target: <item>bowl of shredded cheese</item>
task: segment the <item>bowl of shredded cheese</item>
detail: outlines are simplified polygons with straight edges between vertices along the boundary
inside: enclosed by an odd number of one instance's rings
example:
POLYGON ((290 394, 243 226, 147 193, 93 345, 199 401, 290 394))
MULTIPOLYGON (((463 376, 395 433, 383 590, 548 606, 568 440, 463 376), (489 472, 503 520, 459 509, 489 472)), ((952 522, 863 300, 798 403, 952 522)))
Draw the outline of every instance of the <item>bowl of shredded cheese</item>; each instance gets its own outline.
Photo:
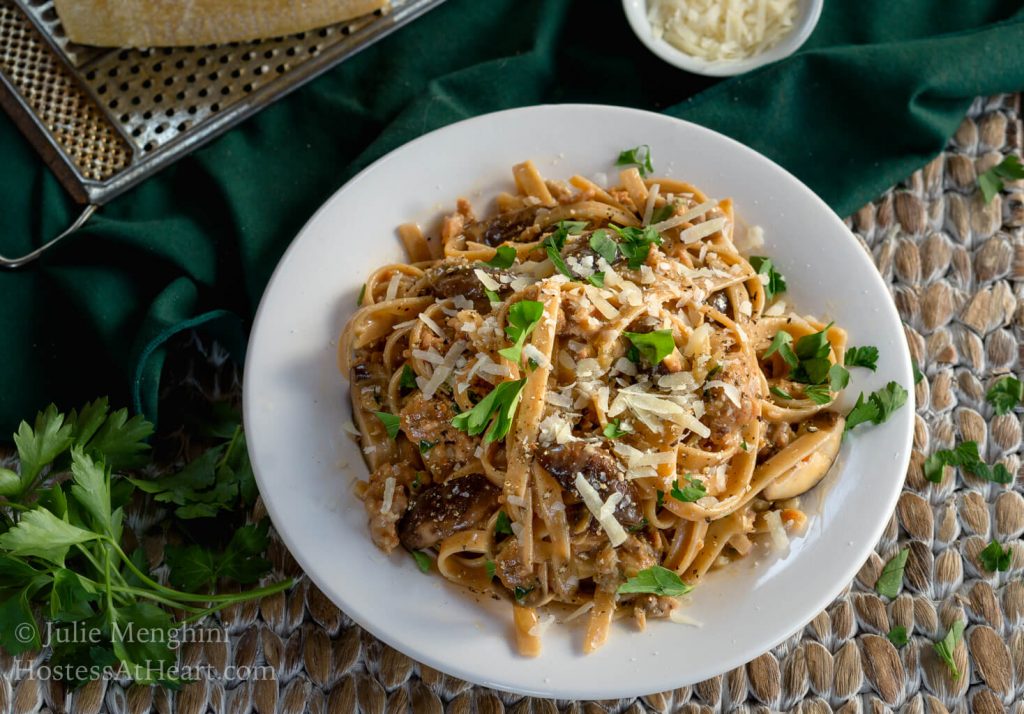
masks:
POLYGON ((686 71, 709 76, 728 76, 742 73, 789 56, 802 46, 817 24, 824 0, 623 0, 625 13, 634 32, 649 49, 665 61, 686 71))

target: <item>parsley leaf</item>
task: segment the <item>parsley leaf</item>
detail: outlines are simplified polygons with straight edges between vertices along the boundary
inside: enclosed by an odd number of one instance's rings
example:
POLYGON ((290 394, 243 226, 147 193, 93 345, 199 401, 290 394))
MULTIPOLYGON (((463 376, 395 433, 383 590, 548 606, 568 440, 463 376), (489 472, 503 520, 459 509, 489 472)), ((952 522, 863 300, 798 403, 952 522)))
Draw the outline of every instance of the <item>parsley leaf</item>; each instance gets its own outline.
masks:
POLYGON ((421 454, 427 453, 436 446, 440 442, 434 441, 420 440, 418 447, 421 454))
POLYGON ((216 584, 220 578, 226 577, 241 583, 254 583, 270 570, 272 564, 263 557, 269 542, 269 519, 263 519, 260 523, 247 525, 235 531, 223 551, 217 551, 196 545, 180 546, 167 545, 165 549, 165 560, 170 570, 168 578, 174 586, 195 592, 216 584))
POLYGON ((691 591, 692 587, 682 581, 676 573, 659 565, 655 565, 638 572, 634 577, 630 578, 618 588, 617 594, 646 593, 667 596, 679 596, 684 595, 691 591))
POLYGON ((484 439, 486 444, 503 438, 507 435, 516 409, 518 405, 526 379, 519 380, 503 382, 496 387, 473 408, 458 415, 452 419, 453 426, 466 432, 471 436, 479 435, 487 429, 484 439))
POLYGON ((572 280, 576 278, 567 267, 561 255, 562 250, 569 235, 579 235, 589 222, 583 221, 569 221, 563 220, 555 224, 555 230, 543 240, 541 244, 550 260, 558 272, 572 280))
POLYGON ((861 347, 850 347, 846 350, 844 361, 847 366, 854 367, 864 367, 872 371, 876 371, 879 354, 877 347, 873 346, 865 346, 861 347))
POLYGON ((509 339, 513 341, 513 346, 499 350, 499 354, 513 362, 518 363, 521 358, 521 353, 527 337, 534 329, 539 322, 544 312, 544 304, 538 301, 524 300, 510 306, 507 313, 505 332, 509 339))
POLYGON ((592 233, 589 243, 592 250, 602 258, 610 265, 614 263, 617 257, 618 251, 618 244, 611 236, 607 229, 598 229, 592 233))
POLYGON ((770 387, 770 392, 775 395, 783 399, 792 400, 794 397, 779 387, 774 385, 770 387))
POLYGON ((908 642, 908 637, 906 627, 902 626, 894 626, 889 632, 887 636, 889 640, 895 647, 900 648, 904 647, 908 642))
POLYGON ((1000 163, 987 170, 978 176, 977 182, 982 194, 985 203, 989 203, 996 194, 1003 190, 1005 186, 1004 181, 1010 181, 1024 178, 1024 165, 1016 155, 1010 154, 1003 159, 1000 163))
POLYGON ((684 476, 687 485, 680 489, 678 480, 673 481, 672 488, 670 494, 673 498, 681 502, 688 503, 695 502, 707 495, 706 487, 701 480, 690 476, 684 476))
POLYGON ((656 508, 662 508, 664 501, 664 491, 660 490, 656 490, 656 508))
POLYGON ((417 388, 416 376, 414 370, 406 363, 403 367, 399 381, 400 388, 409 389, 413 389, 417 388))
POLYGON ((1008 547, 1004 549, 1002 545, 994 539, 979 553, 980 561, 985 569, 991 572, 1002 571, 1008 571, 1012 560, 1012 552, 1008 547))
POLYGON ((588 282, 592 285, 599 288, 603 288, 604 286, 605 272, 596 272, 588 277, 588 282))
POLYGON ((912 360, 912 364, 913 378, 915 385, 919 383, 924 379, 924 375, 921 371, 919 366, 916 360, 912 360))
POLYGON ((764 285, 765 295, 767 301, 773 300, 775 296, 784 292, 787 290, 787 285, 783 276, 776 270, 772 260, 766 257, 760 256, 751 256, 749 260, 750 264, 758 274, 767 276, 767 281, 764 285))
POLYGON ((886 386, 870 394, 866 400, 863 393, 859 395, 856 403, 847 416, 844 431, 848 431, 860 424, 869 422, 877 425, 883 423, 897 410, 905 404, 907 397, 907 392, 902 386, 895 382, 889 382, 886 386))
POLYGON ((1012 376, 1006 376, 995 382, 986 394, 986 401, 993 406, 996 415, 1004 415, 1009 413, 1024 399, 1024 386, 1019 380, 1012 376))
POLYGON ((513 595, 516 602, 522 604, 527 596, 535 589, 533 587, 527 588, 520 587, 516 586, 513 591, 513 595))
POLYGON ((651 218, 650 225, 654 225, 664 221, 672 217, 676 211, 676 205, 673 203, 667 203, 654 210, 651 218))
POLYGON ((499 511, 495 524, 495 535, 498 536, 504 535, 509 536, 513 535, 513 531, 511 527, 511 523, 509 518, 505 511, 499 511))
POLYGON ((671 328, 644 333, 637 333, 625 331, 623 333, 637 350, 640 356, 653 366, 658 364, 675 350, 675 344, 671 328))
POLYGON ((487 288, 484 288, 484 293, 488 300, 492 305, 501 303, 501 299, 499 295, 496 291, 491 290, 487 288))
POLYGON ((959 679, 961 675, 956 665, 954 657, 956 646, 962 638, 965 627, 963 620, 958 620, 951 625, 944 639, 939 642, 933 643, 933 648, 936 653, 946 664, 953 679, 959 679))
POLYGON ((400 429, 400 419, 398 416, 382 411, 375 411, 374 414, 382 423, 385 427, 388 438, 393 440, 397 438, 398 433, 400 429))
POLYGON ((806 387, 804 391, 805 396, 816 404, 821 405, 828 404, 831 400, 831 396, 829 389, 826 385, 814 385, 806 387))
POLYGON ((496 248, 496 252, 494 257, 489 261, 484 264, 490 267, 500 269, 506 269, 512 266, 517 258, 517 252, 513 246, 503 245, 496 248))
POLYGON ((884 597, 895 598, 898 594, 902 584, 906 564, 909 554, 909 548, 904 548, 886 563, 875 584, 875 590, 884 597))
POLYGON ((993 468, 983 462, 980 456, 977 443, 973 441, 966 441, 951 450, 940 450, 935 452, 925 460, 923 469, 926 480, 935 483, 939 483, 943 480, 945 466, 959 467, 965 472, 987 481, 1003 484, 1007 484, 1013 482, 1013 475, 1000 463, 993 468))
POLYGON ((604 428, 602 434, 609 439, 616 439, 632 432, 631 431, 620 427, 621 420, 617 418, 608 422, 604 428))
POLYGON ((64 423, 65 416, 57 411, 55 405, 51 404, 42 412, 38 413, 33 426, 22 420, 18 432, 13 436, 20 462, 22 486, 28 487, 44 467, 52 462, 71 446, 73 439, 73 425, 64 423))
POLYGON ((488 558, 485 562, 485 568, 489 579, 494 579, 496 572, 496 563, 488 558))
POLYGON ((798 365, 799 361, 792 349, 792 337, 788 332, 782 331, 778 331, 763 356, 763 358, 767 359, 777 352, 782 359, 791 369, 795 369, 798 365))
POLYGON ((625 166, 636 165, 641 175, 645 177, 653 171, 651 152, 649 145, 644 144, 630 149, 621 151, 615 163, 616 166, 625 166))
POLYGON ((609 228, 615 231, 620 238, 619 249, 628 262, 628 267, 634 270, 639 269, 646 261, 652 244, 661 244, 663 240, 660 234, 651 225, 644 228, 628 227, 620 227, 614 224, 609 224, 609 228))
POLYGON ((357 298, 357 307, 362 305, 365 298, 366 286, 365 282, 361 287, 360 291, 357 298))
POLYGON ((422 551, 416 550, 412 550, 410 553, 422 573, 429 573, 432 561, 430 557, 422 551))

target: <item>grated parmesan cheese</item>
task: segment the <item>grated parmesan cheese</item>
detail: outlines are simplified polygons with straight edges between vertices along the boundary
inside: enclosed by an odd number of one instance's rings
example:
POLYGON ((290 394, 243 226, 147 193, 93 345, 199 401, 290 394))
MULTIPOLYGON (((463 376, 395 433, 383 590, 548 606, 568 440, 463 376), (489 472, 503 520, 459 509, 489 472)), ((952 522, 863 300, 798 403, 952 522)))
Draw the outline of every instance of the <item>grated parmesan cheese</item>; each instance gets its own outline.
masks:
POLYGON ((679 215, 670 217, 663 221, 653 225, 652 228, 660 232, 667 230, 691 221, 700 216, 717 207, 718 203, 716 200, 708 200, 698 205, 679 215))
POLYGON ((669 614, 669 620, 676 624, 692 626, 699 628, 703 626, 703 623, 690 617, 681 612, 678 608, 673 608, 669 614))
POLYGON ((500 283, 495 280, 488 274, 479 268, 474 270, 474 274, 487 290, 498 291, 501 287, 500 283))
POLYGON ((417 383, 423 393, 424 398, 431 399, 434 395, 436 391, 448 378, 452 373, 455 365, 458 359, 466 348, 467 343, 461 340, 454 343, 444 358, 443 362, 435 369, 430 379, 421 383, 421 378, 417 377, 417 383))
POLYGON ((555 620, 553 615, 548 614, 543 618, 537 621, 528 631, 528 635, 535 637, 541 637, 555 620))
POLYGON ((593 599, 585 603, 568 615, 563 621, 564 624, 572 621, 589 612, 594 606, 593 599))
POLYGON ((441 327, 430 317, 424 313, 420 313, 418 317, 426 326, 440 338, 445 338, 445 334, 441 327))
POLYGON ((789 545, 789 540, 782 522, 779 511, 770 511, 764 514, 764 518, 771 539, 773 550, 780 551, 786 551, 789 545))
POLYGON ((663 40, 685 53, 706 61, 741 60, 757 55, 776 45, 794 29, 799 3, 795 0, 731 0, 727 4, 713 0, 649 0, 648 16, 654 38, 663 40))
POLYGON ((660 184, 653 184, 650 189, 643 214, 642 225, 647 226, 650 222, 652 218, 656 201, 659 196, 660 188, 660 184))
POLYGON ((582 473, 577 473, 574 482, 576 488, 588 509, 599 522, 614 547, 622 544, 627 538, 627 533, 620 523, 615 519, 613 514, 615 506, 622 497, 622 493, 616 492, 609 496, 608 502, 603 502, 597 491, 584 477, 582 473), (610 502, 611 506, 607 507, 610 502))
POLYGON ((394 477, 389 477, 385 479, 383 496, 380 509, 380 513, 384 514, 389 513, 392 507, 396 484, 396 481, 394 477))
POLYGON ((526 344, 523 348, 522 353, 526 358, 532 361, 542 368, 550 368, 551 364, 547 356, 532 344, 526 344))
POLYGON ((385 301, 393 301, 397 296, 398 289, 400 285, 402 274, 397 272, 392 275, 387 288, 385 297, 385 301))
POLYGON ((716 218, 690 227, 682 231, 679 235, 679 241, 684 244, 693 243, 722 230, 727 222, 727 218, 716 218))
POLYGON ((444 358, 432 348, 426 351, 418 349, 413 349, 411 353, 413 357, 434 365, 438 365, 443 364, 444 358))

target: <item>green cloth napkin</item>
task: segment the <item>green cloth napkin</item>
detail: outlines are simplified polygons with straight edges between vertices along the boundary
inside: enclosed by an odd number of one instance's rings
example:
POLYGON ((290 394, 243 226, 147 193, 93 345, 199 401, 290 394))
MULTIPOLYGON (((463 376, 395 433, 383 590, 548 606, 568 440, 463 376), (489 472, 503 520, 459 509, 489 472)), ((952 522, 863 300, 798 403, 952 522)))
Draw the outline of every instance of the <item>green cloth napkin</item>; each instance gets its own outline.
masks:
MULTIPOLYGON (((680 72, 649 53, 632 34, 617 1, 546 2, 450 0, 443 6, 369 49, 103 208, 84 229, 28 269, 0 274, 0 436, 11 433, 18 421, 52 400, 67 408, 104 393, 155 418, 165 346, 170 336, 195 326, 210 330, 240 359, 252 315, 277 259, 313 211, 360 168, 420 134, 470 116, 511 107, 550 102, 610 103, 658 110, 719 130, 765 153, 805 181, 841 215, 847 215, 938 153, 975 96, 1024 89, 1024 27, 1018 2, 927 0, 826 0, 821 22, 801 53, 774 65, 721 83, 680 72)), ((0 194, 6 208, 0 212, 0 253, 13 256, 30 250, 68 225, 78 210, 6 117, 0 119, 0 194)))

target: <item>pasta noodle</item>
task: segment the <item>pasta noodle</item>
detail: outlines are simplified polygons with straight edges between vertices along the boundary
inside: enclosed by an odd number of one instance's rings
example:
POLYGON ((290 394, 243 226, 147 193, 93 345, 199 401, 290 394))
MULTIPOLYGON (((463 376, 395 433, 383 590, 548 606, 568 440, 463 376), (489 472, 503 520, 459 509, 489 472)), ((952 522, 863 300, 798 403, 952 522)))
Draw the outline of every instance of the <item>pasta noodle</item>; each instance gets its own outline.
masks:
POLYGON ((848 377, 842 363, 847 338, 842 328, 791 312, 774 294, 772 269, 736 249, 732 201, 711 199, 690 184, 624 170, 618 186, 606 188, 578 175, 565 182, 546 180, 529 160, 513 168, 515 191, 498 196, 497 212, 480 219, 465 200, 444 220, 437 241, 408 223, 398 230, 411 262, 382 266, 368 277, 360 309, 344 329, 339 344, 339 368, 351 381, 354 419, 372 475, 356 489, 368 512, 371 537, 380 548, 433 552, 440 575, 465 587, 502 594, 511 601, 516 644, 525 656, 539 655, 543 631, 552 620, 538 608, 561 605, 586 624, 581 647, 587 653, 603 645, 617 617, 630 613, 641 628, 649 618, 667 618, 680 604, 678 597, 712 570, 751 553, 760 539, 776 546, 805 526, 798 498, 825 475, 839 448, 845 420, 830 407, 848 377))

